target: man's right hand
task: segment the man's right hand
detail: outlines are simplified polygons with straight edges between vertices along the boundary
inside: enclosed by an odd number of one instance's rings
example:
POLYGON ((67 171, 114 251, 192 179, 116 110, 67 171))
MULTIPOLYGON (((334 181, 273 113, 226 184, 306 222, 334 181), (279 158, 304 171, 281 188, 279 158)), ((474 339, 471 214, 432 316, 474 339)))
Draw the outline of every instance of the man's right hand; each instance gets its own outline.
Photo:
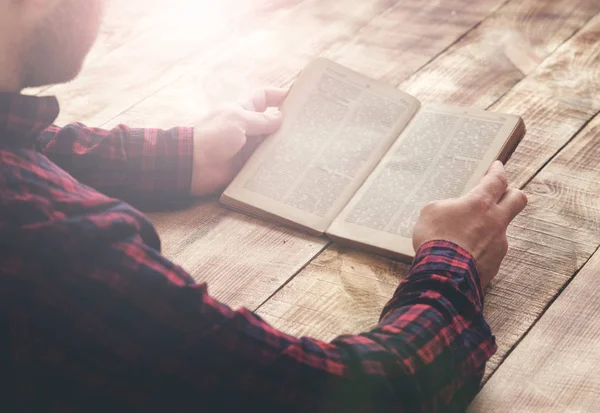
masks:
POLYGON ((501 162, 496 161, 476 187, 460 198, 433 202, 425 206, 417 223, 413 235, 413 245, 416 252, 424 244, 430 241, 441 240, 453 242, 469 252, 475 258, 483 288, 492 280, 497 273, 508 248, 506 233, 507 228, 510 223, 527 205, 527 197, 521 190, 509 187, 504 167, 501 162))

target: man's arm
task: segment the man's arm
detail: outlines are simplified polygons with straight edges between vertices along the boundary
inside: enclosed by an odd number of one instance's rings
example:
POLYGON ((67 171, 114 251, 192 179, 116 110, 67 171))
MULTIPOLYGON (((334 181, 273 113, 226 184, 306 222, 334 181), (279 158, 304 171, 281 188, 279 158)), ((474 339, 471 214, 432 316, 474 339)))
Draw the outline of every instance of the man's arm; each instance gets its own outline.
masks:
POLYGON ((54 162, 81 182, 111 196, 137 204, 142 204, 180 199, 190 196, 190 192, 193 162, 193 129, 184 127, 174 128, 168 130, 131 128, 121 125, 109 130, 87 127, 79 122, 64 127, 52 126, 41 133, 38 139, 38 149, 54 162))
POLYGON ((267 88, 258 91, 246 102, 237 103, 208 113, 193 127, 179 127, 166 130, 134 128, 120 125, 110 130, 88 127, 80 123, 71 124, 63 128, 52 126, 42 132, 38 139, 38 149, 55 163, 81 182, 107 195, 124 200, 145 208, 157 208, 178 200, 215 193, 227 185, 239 171, 245 161, 263 137, 275 132, 281 125, 282 117, 280 111, 269 111, 269 108, 279 107, 287 94, 287 89, 267 88))
POLYGON ((474 263, 467 252, 445 242, 431 242, 422 248, 408 277, 399 287, 376 328, 363 334, 340 337, 328 343, 308 338, 296 338, 277 331, 247 309, 234 311, 209 296, 205 285, 196 285, 188 274, 134 237, 115 242, 80 259, 69 264, 78 274, 56 273, 48 292, 36 291, 49 299, 35 300, 35 314, 27 316, 29 320, 43 320, 44 325, 30 326, 33 331, 47 331, 34 365, 38 366, 35 377, 44 377, 45 371, 52 371, 53 385, 60 389, 56 395, 66 407, 70 404, 64 397, 85 397, 107 409, 138 411, 249 411, 364 412, 461 411, 476 394, 486 361, 495 351, 493 338, 482 316, 481 292, 477 290, 478 278, 474 263), (44 356, 50 347, 53 353, 51 359, 44 356))

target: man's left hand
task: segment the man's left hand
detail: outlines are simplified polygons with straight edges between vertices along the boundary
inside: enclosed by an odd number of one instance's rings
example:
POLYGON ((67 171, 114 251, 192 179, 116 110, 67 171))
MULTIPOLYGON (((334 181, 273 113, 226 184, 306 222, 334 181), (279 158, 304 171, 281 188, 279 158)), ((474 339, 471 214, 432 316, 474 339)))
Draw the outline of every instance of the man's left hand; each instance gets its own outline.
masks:
POLYGON ((211 194, 224 188, 235 176, 240 170, 251 154, 262 141, 264 137, 275 132, 280 128, 283 116, 279 110, 269 110, 269 108, 278 108, 286 97, 288 89, 266 88, 255 93, 253 97, 246 102, 230 105, 210 113, 201 120, 194 131, 194 156, 191 193, 198 196, 211 194))

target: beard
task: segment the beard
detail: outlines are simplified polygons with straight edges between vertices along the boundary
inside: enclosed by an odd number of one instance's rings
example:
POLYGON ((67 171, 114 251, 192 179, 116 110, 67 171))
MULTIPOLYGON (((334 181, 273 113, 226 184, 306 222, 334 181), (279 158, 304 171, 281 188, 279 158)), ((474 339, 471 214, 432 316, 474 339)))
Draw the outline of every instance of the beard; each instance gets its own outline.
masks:
POLYGON ((37 87, 51 84, 62 83, 72 80, 79 74, 85 58, 96 38, 101 20, 103 0, 60 0, 33 29, 23 50, 22 63, 22 87, 37 87))

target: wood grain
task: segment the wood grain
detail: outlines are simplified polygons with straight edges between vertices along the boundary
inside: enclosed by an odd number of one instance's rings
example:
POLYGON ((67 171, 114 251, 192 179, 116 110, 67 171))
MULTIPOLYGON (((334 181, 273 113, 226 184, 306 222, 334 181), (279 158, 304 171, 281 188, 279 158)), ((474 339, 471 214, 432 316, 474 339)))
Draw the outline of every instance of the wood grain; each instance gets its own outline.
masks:
POLYGON ((399 88, 412 94, 425 103, 445 102, 460 105, 487 108, 526 76, 536 70, 543 61, 589 20, 600 11, 600 2, 595 0, 526 0, 509 2, 479 26, 418 72, 400 84, 399 88))
POLYGON ((399 3, 374 19, 359 31, 353 34, 350 40, 335 43, 322 55, 373 78, 394 85, 405 79, 453 44, 457 39, 470 32, 476 25, 503 5, 504 1, 449 0, 440 2, 418 0, 399 3))
POLYGON ((496 104, 491 107, 492 110, 521 113, 528 128, 528 135, 513 155, 508 170, 510 180, 520 187, 577 132, 593 116, 600 111, 600 95, 596 92, 600 86, 600 71, 597 66, 600 59, 600 14, 597 14, 579 33, 563 45, 539 68, 516 86, 496 104))
POLYGON ((203 113, 222 104, 239 99, 244 93, 249 93, 259 87, 269 85, 277 86, 289 84, 310 59, 319 54, 333 43, 348 38, 348 33, 354 33, 401 0, 379 0, 371 2, 352 0, 341 3, 335 0, 304 0, 286 14, 278 9, 278 18, 270 17, 271 13, 258 17, 259 23, 254 23, 252 29, 223 40, 214 49, 208 58, 194 59, 178 64, 177 71, 186 73, 156 93, 147 93, 142 100, 105 125, 110 126, 118 123, 141 124, 164 127, 180 124, 194 124, 203 113))
POLYGON ((400 280, 408 274, 408 266, 388 259, 336 246, 328 248, 315 259, 276 294, 258 309, 257 313, 274 326, 296 336, 309 336, 327 341, 343 334, 355 334, 372 328, 376 323, 385 304, 391 297, 400 280))
MULTIPOLYGON (((220 102, 233 99, 240 90, 250 85, 279 84, 289 82, 310 59, 325 50, 341 47, 365 27, 379 27, 385 20, 396 21, 410 20, 414 9, 404 7, 409 1, 363 2, 356 0, 352 2, 315 1, 296 8, 292 14, 251 33, 247 38, 229 42, 222 55, 217 55, 197 66, 193 72, 151 96, 122 115, 110 121, 107 126, 118 123, 141 124, 156 126, 172 126, 175 121, 192 123, 198 119, 198 113, 220 102)), ((322 238, 310 238, 301 234, 279 229, 272 225, 225 210, 213 201, 205 201, 179 212, 151 216, 163 238, 166 256, 181 264, 199 280, 208 282, 212 294, 231 305, 241 305, 254 309, 263 302, 325 246, 328 241, 322 238), (218 221, 220 225, 213 227, 204 223, 218 221), (189 234, 190 228, 195 228, 191 235, 183 236, 184 230, 189 234)), ((429 13, 416 14, 412 19, 424 26, 434 21, 444 35, 437 42, 437 48, 427 49, 427 53, 441 51, 473 26, 488 13, 501 5, 500 1, 479 2, 475 12, 467 19, 431 20, 438 10, 423 0, 419 2, 429 13)), ((405 64, 392 58, 387 63, 399 69, 405 64)), ((434 55, 424 55, 422 59, 430 59, 434 55)))
MULTIPOLYGON (((534 182, 526 188, 531 204, 509 230, 510 249, 499 275, 490 288, 486 300, 486 316, 496 334, 499 350, 488 365, 488 376, 544 310, 546 306, 573 274, 591 255, 600 241, 596 218, 598 211, 595 207, 582 208, 578 204, 591 205, 597 198, 588 198, 587 178, 555 174, 534 182)), ((379 296, 390 297, 393 289, 379 278, 383 272, 387 280, 394 279, 396 284, 407 274, 407 268, 388 260, 334 247, 330 247, 257 311, 281 329, 292 328, 295 334, 315 336, 327 340, 343 333, 356 333, 375 324, 383 299, 379 296), (361 292, 333 294, 324 302, 308 299, 311 289, 323 290, 325 283, 334 283, 332 289, 345 291, 343 287, 355 281, 360 280, 361 292)), ((518 150, 520 169, 512 161, 507 164, 518 184, 524 183, 600 109, 600 96, 592 92, 598 90, 599 70, 594 62, 598 61, 600 30, 600 15, 587 24, 583 30, 556 51, 542 67, 533 72, 501 101, 495 108, 524 115, 530 132, 518 150), (575 73, 570 83, 563 80, 569 73, 575 73), (560 96, 571 97, 565 101, 560 96)))
POLYGON ((61 114, 57 120, 59 124, 77 121, 96 126, 101 125, 146 97, 165 87, 220 51, 227 39, 241 37, 271 21, 275 21, 301 4, 302 0, 281 1, 276 13, 265 13, 265 7, 270 4, 269 0, 227 0, 216 2, 185 0, 163 1, 156 11, 160 19, 160 24, 134 37, 125 45, 90 63, 75 82, 55 86, 44 93, 57 95, 62 104, 61 114))
MULTIPOLYGON (((125 1, 114 0, 107 1, 103 19, 96 42, 85 60, 83 71, 85 72, 87 67, 93 66, 96 62, 117 49, 125 46, 133 39, 149 30, 156 31, 164 17, 165 10, 170 0, 131 0, 125 1)), ((54 85, 25 89, 24 94, 52 94, 54 85)))
MULTIPOLYGON (((600 268, 600 253, 596 252, 489 380, 470 408, 469 412, 583 412, 596 411, 600 396, 600 378, 598 371, 600 364, 600 286, 597 279, 600 268)), ((554 243, 562 253, 550 258, 557 269, 577 269, 593 251, 599 242, 600 216, 599 204, 600 195, 600 116, 597 116, 566 150, 557 157, 530 185, 535 195, 535 207, 556 215, 551 221, 562 228, 561 239, 546 237, 546 241, 554 243), (566 259, 566 263, 560 265, 560 258, 566 259)), ((511 284, 503 283, 504 293, 513 295, 518 288, 520 295, 537 294, 538 288, 549 280, 558 280, 556 273, 538 271, 531 277, 522 277, 518 286, 516 276, 511 284)), ((541 225, 532 228, 531 221, 525 232, 537 231, 545 235, 550 232, 541 225)), ((521 238, 529 238, 526 232, 521 238)))
POLYGON ((200 113, 220 104, 239 98, 241 93, 266 85, 289 85, 305 65, 313 58, 320 55, 335 59, 370 76, 380 77, 384 74, 377 71, 382 67, 391 72, 411 73, 444 49, 502 4, 501 0, 472 1, 454 0, 442 4, 423 0, 406 0, 366 2, 354 1, 350 2, 306 0, 286 17, 254 30, 245 38, 233 38, 221 47, 225 51, 197 64, 190 73, 157 93, 153 94, 127 111, 124 115, 110 121, 107 126, 122 122, 138 124, 146 123, 151 119, 158 127, 172 125, 174 121, 193 123, 200 113), (401 27, 401 22, 412 22, 412 27, 426 28, 435 25, 440 33, 434 42, 424 38, 420 59, 399 59, 397 51, 416 45, 414 34, 398 30, 392 34, 393 27, 401 27), (450 7, 457 8, 465 2, 472 11, 467 17, 448 17, 450 7), (380 38, 371 39, 374 33, 387 33, 395 42, 383 43, 380 38), (380 43, 375 47, 374 39, 380 43))
POLYGON ((233 306, 255 307, 270 296, 276 289, 301 268, 307 262, 320 252, 327 243, 325 239, 307 235, 227 210, 214 201, 199 204, 175 213, 152 214, 152 219, 160 234, 162 242, 164 255, 173 259, 179 265, 185 268, 198 282, 208 282, 209 294, 233 306))

